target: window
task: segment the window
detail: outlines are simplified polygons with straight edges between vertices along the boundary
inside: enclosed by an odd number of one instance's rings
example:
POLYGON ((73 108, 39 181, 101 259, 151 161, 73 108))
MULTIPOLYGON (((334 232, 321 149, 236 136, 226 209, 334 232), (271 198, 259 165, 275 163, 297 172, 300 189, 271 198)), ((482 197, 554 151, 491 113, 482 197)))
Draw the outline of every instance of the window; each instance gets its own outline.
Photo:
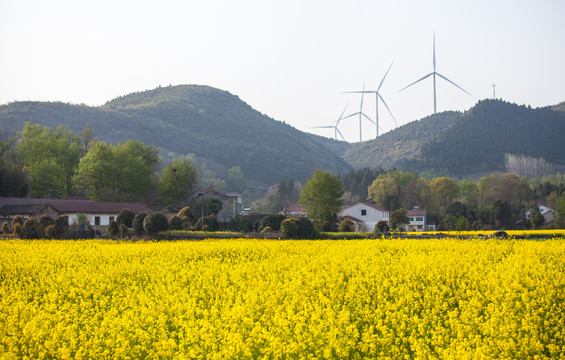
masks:
POLYGON ((410 217, 409 220, 410 222, 414 222, 414 218, 412 217, 410 217))
POLYGON ((99 227, 100 223, 100 216, 95 216, 95 225, 98 225, 99 227))
POLYGON ((114 221, 114 217, 112 216, 109 217, 109 222, 114 221))
POLYGON ((415 219, 417 220, 416 221, 422 222, 423 221, 424 221, 423 217, 419 217, 415 219))
POLYGON ((367 212, 366 209, 362 209, 361 211, 361 215, 364 216, 366 216, 367 212))
POLYGON ((423 229, 423 226, 422 225, 418 225, 417 227, 419 230, 423 229))

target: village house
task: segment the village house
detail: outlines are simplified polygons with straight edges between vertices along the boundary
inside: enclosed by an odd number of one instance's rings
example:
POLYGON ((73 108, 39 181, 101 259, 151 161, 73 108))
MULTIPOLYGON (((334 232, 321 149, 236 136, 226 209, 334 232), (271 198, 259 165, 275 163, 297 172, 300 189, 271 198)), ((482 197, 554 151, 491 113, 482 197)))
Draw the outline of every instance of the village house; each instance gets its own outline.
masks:
POLYGON ((24 220, 30 217, 34 217, 38 220, 44 213, 54 219, 60 216, 65 217, 70 225, 77 219, 77 214, 85 214, 91 226, 100 227, 106 227, 123 209, 127 208, 131 210, 135 213, 145 212, 149 213, 153 211, 142 203, 134 202, 97 202, 90 200, 41 199, 17 198, 0 198, 0 223, 7 222, 11 226, 12 219, 16 216, 21 216, 24 220))
MULTIPOLYGON (((544 218, 544 224, 549 225, 547 224, 552 224, 555 220, 555 210, 552 209, 542 204, 539 205, 539 210, 542 215, 544 218)), ((529 218, 531 212, 529 209, 526 213, 526 217, 529 218)))
MULTIPOLYGON (((419 210, 418 206, 414 206, 413 210, 407 210, 407 215, 409 222, 406 227, 406 231, 411 232, 423 231, 430 230, 430 226, 428 225, 427 216, 427 211, 423 210, 419 210)), ((435 230, 435 225, 434 228, 435 230)))
POLYGON ((236 192, 231 192, 224 194, 220 192, 210 189, 199 189, 196 193, 194 197, 195 203, 199 203, 203 200, 216 199, 220 200, 222 203, 222 208, 217 215, 218 221, 223 222, 227 222, 231 221, 234 217, 240 214, 242 209, 242 195, 236 192))
POLYGON ((344 208, 339 212, 339 217, 348 218, 354 222, 357 231, 373 231, 376 225, 380 220, 389 223, 390 212, 377 206, 377 205, 364 202, 360 202, 358 203, 344 208))

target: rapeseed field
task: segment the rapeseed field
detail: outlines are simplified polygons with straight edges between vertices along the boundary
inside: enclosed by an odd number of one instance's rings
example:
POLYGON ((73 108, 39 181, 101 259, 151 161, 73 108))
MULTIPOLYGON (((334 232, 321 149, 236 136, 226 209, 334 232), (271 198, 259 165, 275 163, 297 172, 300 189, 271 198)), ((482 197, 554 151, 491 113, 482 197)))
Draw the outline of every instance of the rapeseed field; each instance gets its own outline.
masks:
POLYGON ((522 359, 565 358, 565 240, 398 240, 288 241, 237 239, 236 240, 155 242, 4 240, 0 245, 0 358, 59 359, 313 359, 347 358, 358 359, 470 359, 485 358, 522 359))

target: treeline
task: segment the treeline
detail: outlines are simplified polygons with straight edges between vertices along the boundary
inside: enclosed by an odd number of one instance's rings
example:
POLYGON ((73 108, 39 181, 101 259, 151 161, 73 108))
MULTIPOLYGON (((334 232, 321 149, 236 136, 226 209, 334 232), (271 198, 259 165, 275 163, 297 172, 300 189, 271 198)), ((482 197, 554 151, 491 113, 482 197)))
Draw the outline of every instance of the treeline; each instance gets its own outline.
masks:
POLYGON ((55 129, 27 123, 22 131, 15 136, 7 136, 4 131, 0 137, 0 197, 11 197, 59 198, 67 195, 80 194, 97 201, 140 201, 152 206, 164 205, 168 203, 187 203, 198 186, 223 191, 230 185, 238 189, 245 187, 245 177, 239 167, 230 168, 227 181, 219 178, 211 171, 203 167, 198 168, 192 157, 175 158, 161 170, 157 149, 138 140, 131 140, 114 145, 97 140, 92 129, 87 125, 78 136, 67 128, 59 126, 55 129))
MULTIPOLYGON (((361 169, 341 176, 346 193, 343 199, 350 204, 360 201, 370 201, 392 212, 402 208, 410 210, 415 206, 428 212, 429 221, 438 225, 438 229, 452 230, 462 217, 467 228, 477 230, 498 228, 519 229, 535 227, 525 215, 528 210, 536 210, 541 203, 557 211, 562 222, 565 215, 565 178, 561 175, 556 175, 551 178, 540 179, 521 177, 509 173, 482 177, 476 182, 465 180, 456 181, 448 177, 438 177, 431 179, 420 176, 416 173, 394 170, 386 172, 381 170, 361 169), (363 189, 368 182, 368 188, 363 189)), ((555 226, 565 226, 558 222, 555 226)))

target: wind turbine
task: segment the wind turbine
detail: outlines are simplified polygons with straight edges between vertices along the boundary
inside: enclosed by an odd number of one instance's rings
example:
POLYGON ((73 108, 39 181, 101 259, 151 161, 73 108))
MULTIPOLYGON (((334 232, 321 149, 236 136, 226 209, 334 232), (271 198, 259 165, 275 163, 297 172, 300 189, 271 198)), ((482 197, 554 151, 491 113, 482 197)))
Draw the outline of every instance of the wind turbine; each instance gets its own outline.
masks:
POLYGON ((400 92, 413 85, 429 77, 429 76, 433 76, 434 96, 434 114, 437 113, 436 98, 436 75, 443 79, 447 81, 461 90, 469 95, 471 94, 440 73, 436 72, 436 67, 435 44, 435 33, 434 31, 433 40, 433 72, 428 74, 400 90, 398 91, 400 92))
POLYGON ((359 115, 359 121, 360 139, 360 143, 362 140, 362 117, 364 117, 370 121, 372 123, 376 125, 376 123, 371 119, 362 111, 363 105, 363 99, 365 91, 364 88, 365 88, 365 84, 363 84, 363 90, 356 93, 361 93, 362 97, 361 98, 360 108, 359 112, 354 113, 347 116, 344 119, 352 116, 359 115))
POLYGON ((376 97, 376 137, 380 136, 379 135, 379 110, 379 99, 380 99, 386 108, 393 119, 396 125, 397 126, 398 126, 396 121, 390 109, 386 103, 384 99, 380 94, 379 92, 382 85, 392 66, 392 62, 387 71, 383 77, 376 91, 375 90, 369 91, 354 91, 344 92, 347 93, 374 93, 376 97))
POLYGON ((339 122, 344 119, 352 116, 354 115, 349 115, 345 117, 343 117, 344 114, 348 106, 347 104, 337 121, 334 121, 335 125, 330 125, 322 126, 310 127, 313 128, 334 128, 334 132, 335 140, 337 140, 337 138, 338 132, 341 137, 344 142, 345 140, 345 139, 343 135, 339 129, 338 128, 339 122))

